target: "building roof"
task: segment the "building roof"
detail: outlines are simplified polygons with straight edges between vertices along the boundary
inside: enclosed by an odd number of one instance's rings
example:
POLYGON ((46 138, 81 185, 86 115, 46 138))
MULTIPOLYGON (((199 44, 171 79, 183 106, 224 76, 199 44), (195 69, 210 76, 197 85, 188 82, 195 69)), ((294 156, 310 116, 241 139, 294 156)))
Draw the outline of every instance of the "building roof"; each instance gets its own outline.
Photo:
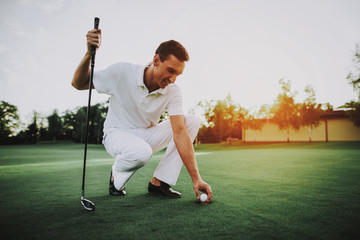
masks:
POLYGON ((348 117, 346 113, 346 111, 342 110, 336 110, 334 111, 326 111, 322 114, 321 119, 337 119, 341 118, 341 119, 345 118, 349 118, 348 117))

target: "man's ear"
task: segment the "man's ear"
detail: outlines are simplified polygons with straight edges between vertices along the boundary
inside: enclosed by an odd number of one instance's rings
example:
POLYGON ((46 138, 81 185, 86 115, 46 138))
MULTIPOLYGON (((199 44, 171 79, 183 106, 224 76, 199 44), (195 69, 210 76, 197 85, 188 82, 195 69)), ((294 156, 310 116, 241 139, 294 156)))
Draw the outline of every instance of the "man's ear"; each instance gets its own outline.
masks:
POLYGON ((153 62, 154 66, 158 66, 158 65, 161 60, 160 61, 160 56, 157 54, 155 54, 153 60, 153 62))

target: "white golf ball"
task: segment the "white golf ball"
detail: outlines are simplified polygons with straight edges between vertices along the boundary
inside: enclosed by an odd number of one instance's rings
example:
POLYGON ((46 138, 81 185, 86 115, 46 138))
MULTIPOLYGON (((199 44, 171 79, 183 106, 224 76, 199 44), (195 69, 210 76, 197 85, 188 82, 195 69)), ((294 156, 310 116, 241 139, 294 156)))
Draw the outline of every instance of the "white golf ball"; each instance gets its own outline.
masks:
POLYGON ((203 193, 200 195, 200 199, 203 203, 204 202, 206 201, 208 197, 207 194, 203 193))

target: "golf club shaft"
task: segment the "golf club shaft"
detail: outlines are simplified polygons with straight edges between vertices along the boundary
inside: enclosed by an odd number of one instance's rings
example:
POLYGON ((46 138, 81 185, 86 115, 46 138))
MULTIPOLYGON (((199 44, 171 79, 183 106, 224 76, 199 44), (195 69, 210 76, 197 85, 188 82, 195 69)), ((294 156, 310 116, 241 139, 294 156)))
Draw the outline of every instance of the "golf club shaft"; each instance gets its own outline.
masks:
MULTIPOLYGON (((85 139, 84 157, 83 174, 82 185, 82 189, 81 196, 84 197, 85 177, 87 153, 88 134, 89 128, 90 110, 91 104, 91 97, 93 81, 93 75, 94 71, 95 59, 96 50, 95 46, 92 46, 92 47, 91 68, 89 82, 89 94, 87 110, 86 124, 85 139)), ((99 23, 99 18, 95 17, 94 24, 94 29, 98 29, 99 23)))

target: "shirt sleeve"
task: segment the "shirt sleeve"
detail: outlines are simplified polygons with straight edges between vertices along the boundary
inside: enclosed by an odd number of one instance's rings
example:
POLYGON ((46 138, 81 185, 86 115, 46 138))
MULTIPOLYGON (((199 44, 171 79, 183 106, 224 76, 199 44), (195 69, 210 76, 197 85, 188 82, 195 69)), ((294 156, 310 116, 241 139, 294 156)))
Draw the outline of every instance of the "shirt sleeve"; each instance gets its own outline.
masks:
POLYGON ((119 77, 121 76, 122 67, 122 63, 116 63, 103 70, 97 71, 94 74, 94 76, 93 83, 98 93, 104 93, 109 95, 113 95, 117 85, 119 81, 119 77))
POLYGON ((179 86, 175 85, 171 88, 170 95, 170 100, 166 110, 170 116, 179 115, 184 115, 183 107, 183 103, 182 94, 180 89, 179 86))

